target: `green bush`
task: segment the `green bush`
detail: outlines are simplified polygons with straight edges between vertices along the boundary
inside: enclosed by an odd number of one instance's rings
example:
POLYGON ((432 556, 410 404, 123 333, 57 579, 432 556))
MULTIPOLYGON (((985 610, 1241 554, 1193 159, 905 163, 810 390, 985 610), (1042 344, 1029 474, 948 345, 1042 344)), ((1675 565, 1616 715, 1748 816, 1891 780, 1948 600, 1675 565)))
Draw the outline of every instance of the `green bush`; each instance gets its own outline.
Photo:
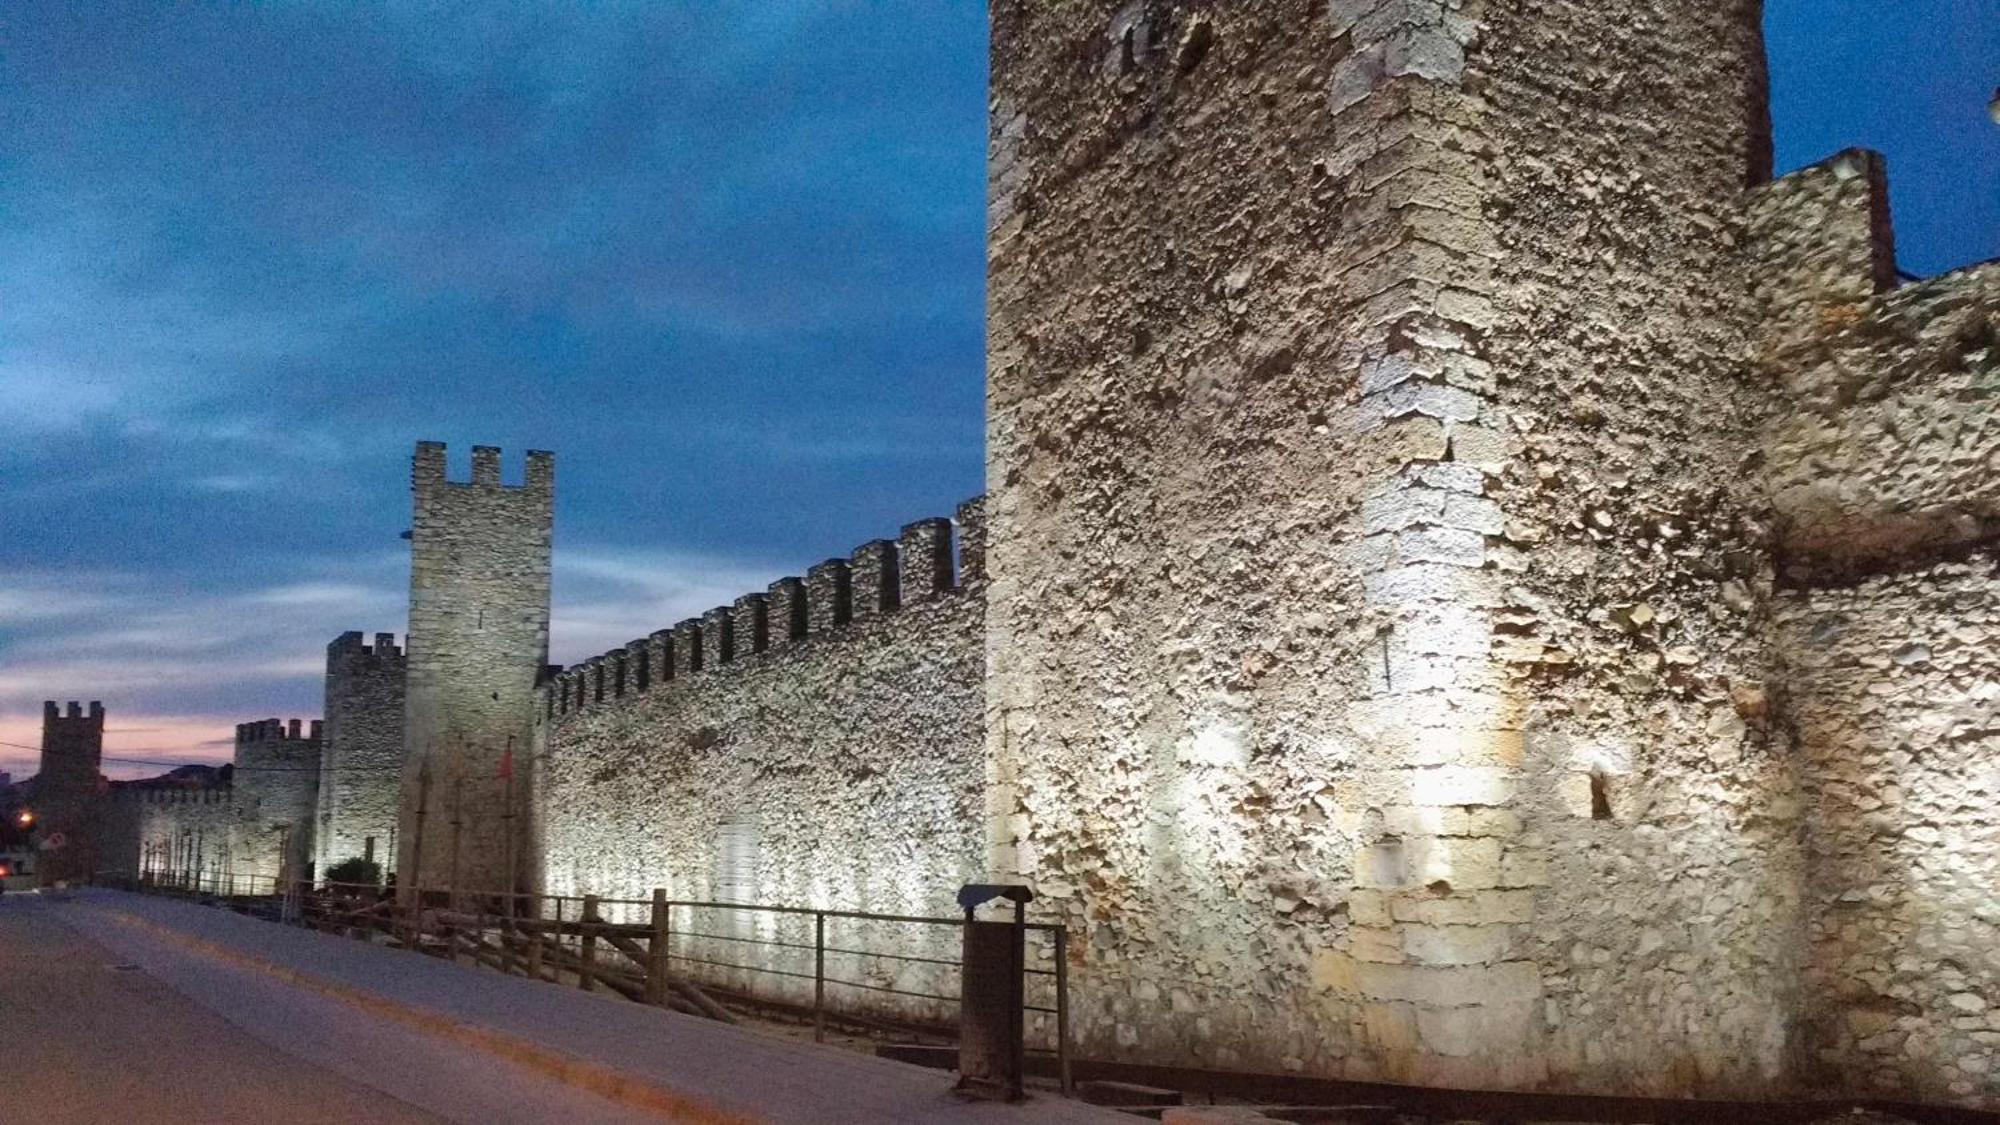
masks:
POLYGON ((381 870, 379 865, 365 858, 353 857, 332 865, 327 870, 325 876, 327 882, 335 884, 358 884, 371 887, 380 886, 381 870))

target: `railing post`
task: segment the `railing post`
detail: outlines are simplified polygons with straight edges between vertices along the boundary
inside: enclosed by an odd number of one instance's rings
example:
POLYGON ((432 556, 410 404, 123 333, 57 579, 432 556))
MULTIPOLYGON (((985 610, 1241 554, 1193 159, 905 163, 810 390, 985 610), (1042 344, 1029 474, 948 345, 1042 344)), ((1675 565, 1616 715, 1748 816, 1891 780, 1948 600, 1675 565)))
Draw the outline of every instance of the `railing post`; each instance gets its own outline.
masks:
POLYGON ((579 979, 579 987, 585 991, 594 991, 596 934, 595 921, 598 915, 598 896, 594 894, 585 895, 583 910, 579 923, 579 931, 581 935, 581 949, 579 979))
POLYGON ((516 909, 516 898, 514 892, 510 890, 503 896, 502 941, 501 968, 503 972, 511 975, 515 970, 516 961, 515 950, 516 931, 514 920, 516 909))
POLYGON ((651 914, 651 930, 645 991, 647 1003, 662 1007, 667 1003, 668 951, 668 906, 663 888, 655 888, 652 893, 651 914))
POLYGON ((530 916, 533 924, 528 944, 526 974, 532 979, 541 981, 541 971, 544 952, 544 935, 543 924, 545 920, 541 917, 540 898, 535 899, 536 904, 530 916))
POLYGON ((1057 1049, 1060 1089, 1065 1096, 1073 1095, 1067 978, 1067 929, 1065 924, 1058 924, 1054 932, 1057 1049))
POLYGON ((551 980, 559 983, 562 963, 561 957, 567 950, 566 934, 564 927, 564 899, 560 896, 555 897, 555 920, 554 941, 558 957, 552 969, 551 980))
POLYGON ((814 1030, 816 1042, 824 1042, 825 956, 825 912, 815 912, 815 959, 814 1030))

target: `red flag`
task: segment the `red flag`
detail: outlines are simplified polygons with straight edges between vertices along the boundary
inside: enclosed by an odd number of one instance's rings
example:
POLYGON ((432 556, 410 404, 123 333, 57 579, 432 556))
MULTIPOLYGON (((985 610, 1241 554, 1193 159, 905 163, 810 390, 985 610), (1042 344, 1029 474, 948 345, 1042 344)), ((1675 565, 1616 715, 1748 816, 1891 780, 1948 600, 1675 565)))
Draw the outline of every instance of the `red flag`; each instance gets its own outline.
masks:
POLYGON ((502 779, 511 779, 513 772, 513 752, 510 744, 503 753, 498 776, 502 779))

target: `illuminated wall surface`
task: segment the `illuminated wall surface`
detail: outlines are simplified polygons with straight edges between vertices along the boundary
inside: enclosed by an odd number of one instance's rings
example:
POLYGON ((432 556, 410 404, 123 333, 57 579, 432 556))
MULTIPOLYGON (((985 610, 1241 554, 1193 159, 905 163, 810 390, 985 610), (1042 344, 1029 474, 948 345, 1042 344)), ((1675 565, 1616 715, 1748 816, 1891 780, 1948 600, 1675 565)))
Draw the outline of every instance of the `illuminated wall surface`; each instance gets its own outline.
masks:
MULTIPOLYGON (((948 520, 911 524, 897 544, 878 541, 728 607, 571 669, 546 689, 536 751, 542 765, 544 884, 549 893, 645 898, 654 887, 686 901, 799 905, 905 915, 953 916, 957 888, 983 876, 981 723, 983 663, 977 507, 961 509, 962 556, 955 576, 948 520)), ((712 965, 676 964, 699 979, 811 1000, 813 919, 703 909, 676 914, 677 953, 717 963, 751 964, 807 975, 804 980, 762 976, 744 979, 712 965), (805 943, 805 954, 736 939, 805 943)), ((957 930, 834 921, 826 934, 828 946, 956 960, 957 930)), ((956 978, 935 965, 832 955, 828 976, 901 992, 956 995, 956 978)), ((831 998, 846 1007, 950 1020, 956 1009, 919 998, 842 986, 831 998)))
MULTIPOLYGON (((1995 531, 2000 529, 2000 264, 1899 285, 1879 159, 1855 151, 1771 183, 1759 14, 1752 0, 1254 0, 1194 13, 1157 4, 996 3, 989 192, 988 500, 938 519, 560 673, 534 696, 532 722, 511 702, 546 644, 546 490, 434 484, 435 536, 420 535, 412 608, 409 758, 477 728, 486 775, 499 731, 532 728, 525 877, 553 892, 945 914, 961 881, 1023 880, 1070 930, 1075 1037, 1090 1056, 1418 1082, 1647 1094, 1768 1096, 1841 1090, 2000 1108, 2000 782, 1995 531), (497 641, 475 608, 483 591, 506 603, 497 641)), ((798 922, 720 912, 676 920, 685 955, 792 970, 798 922)), ((856 962, 832 970, 884 990, 950 991, 933 967, 856 962)), ((934 1002, 878 991, 834 1001, 934 1017, 934 1002)), ((474 866, 495 863, 491 832, 470 846, 474 866)))
POLYGON ((232 876, 243 893, 268 893, 281 878, 304 878, 314 850, 314 811, 319 791, 323 731, 321 721, 268 719, 237 725, 232 785, 203 788, 156 788, 137 785, 121 786, 99 802, 96 837, 101 850, 97 870, 226 883, 232 876))
POLYGON ((314 836, 316 870, 322 874, 341 861, 371 857, 384 874, 394 871, 404 743, 405 660, 393 634, 377 633, 371 646, 359 632, 348 632, 328 644, 324 741, 314 836))
POLYGON ((500 449, 474 446, 470 481, 448 480, 444 444, 419 441, 412 463, 413 511, 409 626, 404 657, 404 768, 396 854, 399 887, 456 885, 493 892, 533 867, 525 860, 528 784, 510 787, 501 779, 502 763, 530 743, 536 684, 547 663, 555 458, 545 451, 526 451, 519 485, 504 484, 500 449))

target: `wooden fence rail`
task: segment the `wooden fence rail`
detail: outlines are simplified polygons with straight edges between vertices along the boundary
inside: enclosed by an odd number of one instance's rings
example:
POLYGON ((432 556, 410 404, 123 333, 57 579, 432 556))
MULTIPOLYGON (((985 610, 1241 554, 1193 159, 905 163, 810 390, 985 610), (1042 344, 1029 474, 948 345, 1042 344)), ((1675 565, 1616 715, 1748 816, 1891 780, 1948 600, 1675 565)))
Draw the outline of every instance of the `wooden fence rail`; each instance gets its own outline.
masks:
MULTIPOLYGON (((955 1038, 957 950, 963 919, 670 899, 658 888, 646 899, 480 892, 423 888, 409 893, 357 884, 283 884, 269 877, 197 875, 100 876, 100 881, 138 891, 202 898, 326 932, 367 940, 730 1023, 738 1019, 720 1000, 810 1018, 816 1040, 824 1040, 830 1016, 849 1025, 948 1040, 955 1038), (838 974, 829 968, 830 957, 846 967, 838 974), (830 998, 836 988, 845 1000, 837 1006, 830 998)), ((1067 934, 1060 925, 1033 922, 1025 928, 1045 939, 1042 962, 1024 969, 1041 990, 1030 993, 1025 1012, 1049 1017, 1046 1049, 1068 1075, 1067 934)))

